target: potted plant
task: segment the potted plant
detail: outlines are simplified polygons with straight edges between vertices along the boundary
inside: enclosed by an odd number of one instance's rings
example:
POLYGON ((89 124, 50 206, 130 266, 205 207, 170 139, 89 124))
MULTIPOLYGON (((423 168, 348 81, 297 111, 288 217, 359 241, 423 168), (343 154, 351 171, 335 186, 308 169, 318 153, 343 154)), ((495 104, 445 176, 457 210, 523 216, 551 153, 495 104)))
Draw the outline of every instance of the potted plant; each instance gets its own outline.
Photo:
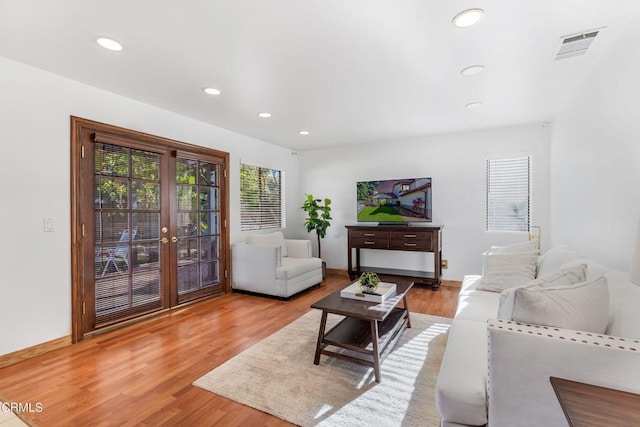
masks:
POLYGON ((375 272, 363 272, 358 281, 360 287, 363 293, 367 293, 371 294, 375 293, 379 283, 380 283, 380 279, 375 272))
MULTIPOLYGON (((325 237, 327 229, 330 225, 331 215, 330 217, 331 207, 330 208, 331 200, 327 198, 323 200, 314 198, 312 194, 307 194, 301 209, 308 213, 304 223, 308 233, 315 230, 317 236, 318 246, 318 257, 321 258, 321 239, 325 237)), ((326 263, 322 261, 323 278, 326 278, 326 263)))

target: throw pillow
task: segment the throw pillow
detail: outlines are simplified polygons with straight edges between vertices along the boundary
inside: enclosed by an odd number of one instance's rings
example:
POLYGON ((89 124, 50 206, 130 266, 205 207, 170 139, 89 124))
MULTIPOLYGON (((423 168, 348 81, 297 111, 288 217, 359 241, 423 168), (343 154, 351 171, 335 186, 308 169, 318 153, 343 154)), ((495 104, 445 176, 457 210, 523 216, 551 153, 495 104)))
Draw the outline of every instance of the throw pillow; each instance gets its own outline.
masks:
POLYGON ((490 253, 516 253, 533 251, 537 251, 537 242, 534 240, 528 240, 530 241, 520 242, 504 246, 491 246, 490 253))
POLYGON ((588 266, 587 273, 585 280, 591 280, 601 276, 605 275, 611 271, 611 268, 598 264, 591 260, 586 258, 576 258, 566 262, 562 265, 562 269, 581 264, 585 264, 588 266))
POLYGON ((516 294, 513 312, 513 321, 543 325, 590 332, 601 334, 605 332, 609 318, 609 296, 607 282, 605 277, 600 277, 592 281, 586 281, 565 287, 549 288, 531 288, 519 289, 516 294))
POLYGON ((536 274, 537 256, 533 250, 529 252, 500 254, 498 253, 483 253, 483 260, 484 272, 477 289, 486 291, 501 292, 508 288, 517 287, 534 279, 536 274))
POLYGON ((576 259, 579 257, 576 253, 572 251, 566 246, 557 246, 550 249, 541 256, 538 263, 538 276, 545 276, 558 270, 568 261, 576 259))
POLYGON ((280 246, 281 250, 281 256, 286 258, 287 254, 287 248, 285 240, 283 233, 278 231, 278 232, 269 233, 265 234, 252 234, 247 237, 247 243, 251 244, 255 244, 270 245, 280 246))
POLYGON ((506 289, 501 293, 497 318, 505 320, 512 320, 516 296, 519 291, 523 289, 530 289, 539 290, 546 287, 552 287, 556 288, 569 286, 586 280, 587 268, 587 264, 581 264, 570 267, 564 268, 556 272, 546 276, 538 278, 519 287, 506 289))

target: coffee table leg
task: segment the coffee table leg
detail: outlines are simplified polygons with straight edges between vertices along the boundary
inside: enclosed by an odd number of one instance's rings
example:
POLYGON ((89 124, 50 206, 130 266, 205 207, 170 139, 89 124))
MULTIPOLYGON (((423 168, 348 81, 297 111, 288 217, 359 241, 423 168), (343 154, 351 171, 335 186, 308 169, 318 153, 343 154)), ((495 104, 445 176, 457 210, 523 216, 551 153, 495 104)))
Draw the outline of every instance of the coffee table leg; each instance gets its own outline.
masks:
POLYGON ((319 364, 324 335, 326 327, 327 313, 326 311, 323 311, 322 314, 319 331, 316 350, 315 355, 314 362, 315 366, 319 364))
POLYGON ((406 293, 405 294, 403 297, 403 301, 404 307, 406 311, 407 323, 407 328, 411 328, 410 313, 409 311, 407 298, 406 293))
POLYGON ((371 331, 373 350, 373 361, 374 365, 375 381, 379 383, 380 381, 380 356, 378 344, 379 340, 378 327, 378 322, 372 319, 371 324, 371 331))

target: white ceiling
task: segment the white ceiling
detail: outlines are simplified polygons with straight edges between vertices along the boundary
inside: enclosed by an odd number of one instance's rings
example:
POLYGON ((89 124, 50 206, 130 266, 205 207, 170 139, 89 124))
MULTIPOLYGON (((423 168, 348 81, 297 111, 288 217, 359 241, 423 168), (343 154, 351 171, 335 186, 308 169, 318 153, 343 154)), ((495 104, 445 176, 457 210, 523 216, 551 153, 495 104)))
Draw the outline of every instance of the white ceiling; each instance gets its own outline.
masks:
POLYGON ((551 120, 581 86, 586 76, 623 32, 624 28, 640 18, 640 0, 182 0, 56 0, 0 0, 0 56, 29 64, 75 80, 297 151, 345 144, 396 140, 433 134, 551 120), (558 61, 553 60, 561 36, 605 26, 586 55, 558 61), (486 11, 485 19, 474 27, 459 30, 450 23, 456 13, 476 6, 486 11), (124 44, 125 50, 117 53, 104 50, 95 43, 95 37, 106 34, 124 44), (484 64, 486 70, 475 77, 462 77, 459 70, 471 64, 484 64), (224 93, 214 98, 201 92, 204 86, 218 87, 224 93), (484 101, 484 108, 469 111, 464 105, 474 101, 484 101), (274 116, 264 120, 256 115, 265 110, 274 116), (297 135, 300 129, 310 130, 310 136, 297 135))

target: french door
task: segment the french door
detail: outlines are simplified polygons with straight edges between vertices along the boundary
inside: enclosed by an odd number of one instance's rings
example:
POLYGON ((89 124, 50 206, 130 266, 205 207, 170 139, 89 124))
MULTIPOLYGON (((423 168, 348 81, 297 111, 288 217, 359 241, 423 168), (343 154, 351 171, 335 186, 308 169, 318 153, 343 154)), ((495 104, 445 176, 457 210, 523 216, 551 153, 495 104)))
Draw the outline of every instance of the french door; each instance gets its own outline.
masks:
POLYGON ((199 299, 228 291, 226 279, 228 252, 226 225, 226 172, 227 154, 83 120, 72 117, 72 206, 74 225, 72 232, 73 273, 74 341, 98 330, 199 299))

